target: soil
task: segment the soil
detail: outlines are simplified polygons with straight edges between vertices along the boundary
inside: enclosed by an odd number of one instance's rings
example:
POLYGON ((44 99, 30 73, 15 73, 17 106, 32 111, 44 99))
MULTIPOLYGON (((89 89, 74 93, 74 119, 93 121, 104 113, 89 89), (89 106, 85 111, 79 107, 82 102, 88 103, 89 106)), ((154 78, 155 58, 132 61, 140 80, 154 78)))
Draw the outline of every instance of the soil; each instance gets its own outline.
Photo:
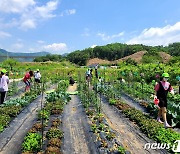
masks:
POLYGON ((92 58, 94 59, 90 59, 87 63, 87 66, 91 65, 102 64, 110 64, 112 62, 107 60, 96 58, 92 58))
POLYGON ((166 63, 173 57, 168 54, 164 52, 160 52, 159 54, 165 64, 166 63))
MULTIPOLYGON (((64 138, 62 148, 62 152, 66 154, 66 153, 69 154, 71 153, 76 154, 92 154, 97 153, 95 145, 93 141, 92 134, 92 132, 90 132, 90 128, 88 122, 84 109, 77 95, 72 95, 71 97, 71 101, 65 106, 63 115, 62 120, 62 125, 64 134, 64 138)), ((74 86, 69 86, 68 91, 68 92, 72 92, 76 90, 77 86, 75 83, 74 86)))
POLYGON ((133 54, 122 58, 116 61, 116 62, 128 60, 126 59, 130 58, 138 63, 142 63, 141 62, 143 55, 148 51, 140 51, 138 52, 137 52, 133 54))
POLYGON ((145 114, 148 114, 149 116, 149 114, 146 108, 143 107, 138 103, 130 97, 124 93, 121 95, 122 102, 123 100, 125 102, 132 107, 136 108, 136 109, 141 111, 145 114))

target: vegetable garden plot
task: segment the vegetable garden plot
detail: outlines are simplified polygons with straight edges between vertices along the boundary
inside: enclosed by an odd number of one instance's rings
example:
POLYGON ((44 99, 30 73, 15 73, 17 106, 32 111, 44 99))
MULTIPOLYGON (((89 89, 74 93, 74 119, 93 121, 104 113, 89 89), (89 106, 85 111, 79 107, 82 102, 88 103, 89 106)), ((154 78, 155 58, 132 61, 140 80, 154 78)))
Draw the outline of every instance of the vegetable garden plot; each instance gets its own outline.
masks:
MULTIPOLYGON (((157 106, 156 108, 151 97, 153 93, 153 87, 152 85, 150 86, 146 84, 144 84, 144 90, 143 88, 144 94, 142 92, 142 88, 140 83, 135 83, 134 85, 130 86, 127 85, 119 82, 118 84, 114 85, 103 85, 102 88, 103 93, 107 95, 113 99, 116 98, 120 98, 124 94, 128 96, 128 100, 130 98, 134 104, 130 101, 126 102, 130 104, 130 105, 135 107, 144 112, 149 113, 152 115, 157 115, 157 106), (121 93, 117 93, 118 90, 121 93), (143 108, 139 106, 139 105, 143 106, 143 108), (139 88, 134 88, 137 87, 139 88), (146 100, 145 98, 146 95, 146 100), (144 108, 145 106, 145 110, 144 108)), ((177 95, 168 95, 168 110, 167 118, 169 123, 178 128, 180 127, 180 122, 179 124, 180 118, 180 109, 179 98, 179 94, 175 94, 177 95)))
POLYGON ((108 122, 113 129, 118 133, 118 137, 117 139, 122 143, 124 147, 132 153, 136 154, 138 153, 148 154, 150 153, 155 154, 168 153, 165 151, 148 149, 144 149, 144 145, 147 143, 153 143, 153 141, 151 140, 143 134, 142 134, 134 123, 130 122, 123 114, 116 109, 111 106, 110 107, 104 98, 102 102, 103 103, 102 108, 103 113, 107 116, 108 122))
MULTIPOLYGON (((20 152, 21 148, 21 144, 23 141, 24 136, 30 128, 36 119, 36 113, 39 108, 40 110, 41 105, 40 100, 41 102, 41 98, 40 96, 34 101, 26 108, 10 123, 9 127, 6 128, 4 132, 0 134, 0 138, 1 138, 0 142, 0 146, 1 152, 6 154, 9 153, 13 152, 16 153, 20 152)), ((50 88, 54 88, 54 84, 53 86, 50 88)))
MULTIPOLYGON (((139 110, 139 112, 137 111, 137 114, 135 111, 134 118, 136 118, 136 116, 139 120, 143 120, 141 121, 137 121, 137 125, 138 125, 142 132, 144 132, 144 130, 147 130, 147 132, 144 133, 147 135, 148 135, 148 137, 152 138, 156 141, 153 142, 164 143, 163 140, 167 143, 171 143, 170 146, 172 149, 172 146, 176 140, 180 139, 180 137, 177 136, 179 135, 178 133, 173 131, 171 132, 169 129, 165 129, 157 122, 149 117, 147 119, 149 120, 144 120, 145 115, 143 115, 139 110), (165 137, 163 137, 162 138, 164 139, 159 139, 159 141, 156 137, 156 134, 159 134, 161 130, 162 129, 163 129, 162 131, 165 135, 161 135, 165 137), (170 134, 170 131, 171 133, 170 137, 168 134, 170 134), (140 116, 138 113, 141 113, 140 116), (148 132, 149 130, 149 133, 146 133, 148 132), (144 123, 143 125, 141 124, 144 123), (140 126, 139 124, 140 122, 140 126), (154 139, 153 137, 154 135, 154 139), (164 136, 168 136, 166 137, 164 136), (152 128, 153 127, 155 128, 152 128)), ((118 105, 116 99, 120 99, 119 94, 118 92, 117 94, 117 89, 114 89, 113 86, 104 86, 102 83, 99 88, 98 86, 98 91, 101 92, 106 95, 109 100, 109 103, 112 105, 118 105)), ((133 115, 133 110, 135 110, 131 107, 129 112, 128 117, 131 117, 131 113, 130 111, 132 110, 132 117, 133 115)), ((126 112, 124 112, 122 113, 126 115, 126 112)), ((104 113, 108 113, 108 109, 107 111, 104 113)), ((170 148, 168 149, 172 152, 170 148)), ((119 119, 115 120, 118 121, 118 120, 119 119)), ((129 119, 132 120, 131 118, 129 119)))
POLYGON ((20 82, 12 82, 12 83, 9 87, 8 95, 6 99, 7 100, 20 96, 24 93, 25 85, 22 81, 18 81, 20 82))
POLYGON ((80 84, 79 87, 79 95, 82 101, 84 107, 86 111, 86 113, 88 117, 89 124, 91 125, 91 129, 93 133, 93 135, 92 135, 98 151, 98 153, 123 153, 121 154, 129 153, 123 146, 121 143, 122 142, 117 141, 117 134, 111 127, 108 123, 105 115, 101 110, 101 106, 100 99, 96 98, 98 97, 94 91, 92 91, 92 88, 87 86, 86 84, 80 84))
POLYGON ((49 91, 45 101, 47 101, 44 106, 38 113, 38 118, 36 122, 28 132, 25 137, 22 146, 22 152, 25 153, 45 153, 49 154, 53 153, 60 154, 61 152, 60 148, 62 143, 63 133, 61 127, 61 115, 63 111, 64 106, 70 99, 69 95, 64 92, 67 87, 66 81, 62 81, 58 84, 58 88, 55 91, 51 92, 49 91))
MULTIPOLYGON (((139 111, 123 102, 119 100, 115 100, 115 101, 112 105, 118 106, 116 107, 121 110, 122 110, 123 114, 125 114, 131 121, 135 122, 142 132, 146 134, 148 137, 154 139, 156 143, 157 142, 162 144, 163 143, 169 143, 169 147, 168 150, 172 152, 172 147, 175 141, 180 139, 180 133, 178 133, 170 129, 166 129, 160 124, 156 121, 150 118, 149 116, 145 115, 140 111, 139 111)), ((109 99, 111 98, 109 97, 108 97, 109 99)))

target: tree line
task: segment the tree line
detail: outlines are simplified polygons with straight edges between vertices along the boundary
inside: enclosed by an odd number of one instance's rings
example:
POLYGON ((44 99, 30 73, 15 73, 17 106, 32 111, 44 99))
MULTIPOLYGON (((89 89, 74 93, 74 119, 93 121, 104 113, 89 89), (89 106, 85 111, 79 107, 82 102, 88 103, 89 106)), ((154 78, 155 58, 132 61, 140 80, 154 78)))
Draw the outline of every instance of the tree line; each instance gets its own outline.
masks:
POLYGON ((34 59, 35 62, 48 61, 61 61, 64 59, 69 60, 69 61, 79 65, 86 65, 87 61, 92 58, 96 58, 105 59, 111 61, 116 60, 135 53, 139 51, 143 51, 145 50, 149 52, 163 52, 161 51, 168 53, 172 56, 180 56, 180 43, 178 42, 179 43, 174 43, 170 44, 167 46, 148 46, 141 44, 129 45, 120 43, 116 43, 108 44, 104 46, 97 46, 93 48, 87 48, 83 50, 77 50, 73 52, 72 52, 65 57, 63 57, 59 55, 48 55, 40 57, 34 59))

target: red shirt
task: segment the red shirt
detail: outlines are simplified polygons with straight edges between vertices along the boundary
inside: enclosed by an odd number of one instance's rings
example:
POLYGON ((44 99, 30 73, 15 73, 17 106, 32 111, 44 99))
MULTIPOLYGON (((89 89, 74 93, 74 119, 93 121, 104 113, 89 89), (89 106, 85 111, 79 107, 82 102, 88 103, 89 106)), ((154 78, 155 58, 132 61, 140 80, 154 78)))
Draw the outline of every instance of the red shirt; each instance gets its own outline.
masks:
POLYGON ((25 82, 29 79, 31 78, 30 74, 28 73, 26 73, 23 80, 25 82))
MULTIPOLYGON (((169 85, 171 84, 168 82, 160 81, 164 89, 167 90, 169 87, 170 86, 169 92, 171 92, 173 89, 173 87, 169 85)), ((156 84, 154 90, 157 91, 158 91, 160 86, 159 84, 160 83, 156 84)))

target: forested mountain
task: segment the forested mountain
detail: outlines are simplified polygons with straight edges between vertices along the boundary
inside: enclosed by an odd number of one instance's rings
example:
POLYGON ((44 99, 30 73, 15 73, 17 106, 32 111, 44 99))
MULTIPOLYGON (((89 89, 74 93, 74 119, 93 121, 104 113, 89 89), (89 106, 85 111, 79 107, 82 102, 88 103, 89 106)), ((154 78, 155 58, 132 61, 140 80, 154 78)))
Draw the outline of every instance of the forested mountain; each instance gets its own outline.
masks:
POLYGON ((166 47, 160 46, 147 46, 140 44, 134 45, 130 45, 118 43, 112 43, 114 44, 110 44, 103 46, 97 46, 94 48, 88 48, 80 51, 80 50, 75 51, 67 55, 67 59, 72 62, 81 65, 85 65, 88 59, 95 58, 105 59, 111 61, 119 59, 137 52, 145 50, 145 51, 162 52, 162 51, 168 53, 173 56, 180 56, 180 43, 173 43, 166 47))
MULTIPOLYGON (((89 59, 96 58, 103 59, 111 61, 117 60, 124 57, 128 56, 140 51, 146 51, 148 52, 143 59, 145 63, 151 60, 147 58, 150 57, 154 59, 156 56, 158 60, 161 61, 161 58, 158 53, 160 52, 164 52, 169 54, 172 56, 180 56, 180 43, 174 43, 169 45, 165 47, 161 46, 148 46, 140 44, 133 45, 129 45, 120 43, 111 43, 113 44, 108 44, 104 46, 97 46, 94 48, 87 48, 83 50, 79 50, 72 52, 65 57, 69 61, 79 65, 86 65, 86 64, 89 59)), ((34 61, 62 61, 62 56, 58 55, 47 55, 45 56, 36 58, 34 61)))

